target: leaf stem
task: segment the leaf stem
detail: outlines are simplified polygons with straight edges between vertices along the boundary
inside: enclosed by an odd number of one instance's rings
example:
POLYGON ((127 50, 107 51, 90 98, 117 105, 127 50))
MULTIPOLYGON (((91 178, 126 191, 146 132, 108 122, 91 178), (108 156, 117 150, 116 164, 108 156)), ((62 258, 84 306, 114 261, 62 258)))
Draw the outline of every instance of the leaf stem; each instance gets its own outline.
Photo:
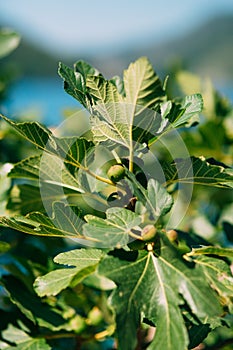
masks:
POLYGON ((175 129, 174 127, 169 127, 159 135, 156 138, 156 136, 149 141, 148 144, 148 148, 152 146, 152 145, 158 141, 159 141, 160 138, 164 136, 168 133, 175 129))
POLYGON ((87 168, 82 167, 82 170, 86 172, 88 174, 96 179, 105 183, 112 186, 116 186, 116 184, 109 179, 105 178, 94 173, 89 169, 87 168))
POLYGON ((114 150, 111 151, 115 159, 116 159, 117 163, 122 164, 121 160, 116 151, 114 150))
POLYGON ((132 236, 130 237, 134 238, 138 240, 142 240, 142 237, 139 235, 135 234, 131 231, 128 232, 129 236, 132 236))
POLYGON ((133 173, 133 161, 134 155, 133 148, 131 145, 130 147, 129 162, 129 171, 133 173))
POLYGON ((39 337, 50 340, 48 339, 52 339, 71 338, 76 338, 80 339, 81 342, 84 342, 94 340, 101 340, 107 337, 107 336, 111 336, 114 332, 115 331, 115 327, 114 325, 110 325, 106 330, 100 332, 87 337, 83 336, 83 337, 76 333, 63 333, 53 334, 43 335, 39 337))
MULTIPOLYGON (((93 177, 97 180, 101 181, 111 186, 112 186, 116 187, 116 183, 113 182, 109 179, 105 178, 94 173, 89 169, 87 169, 89 168, 79 167, 88 174, 93 177)), ((124 189, 124 186, 120 185, 122 184, 117 183, 117 187, 124 189)))

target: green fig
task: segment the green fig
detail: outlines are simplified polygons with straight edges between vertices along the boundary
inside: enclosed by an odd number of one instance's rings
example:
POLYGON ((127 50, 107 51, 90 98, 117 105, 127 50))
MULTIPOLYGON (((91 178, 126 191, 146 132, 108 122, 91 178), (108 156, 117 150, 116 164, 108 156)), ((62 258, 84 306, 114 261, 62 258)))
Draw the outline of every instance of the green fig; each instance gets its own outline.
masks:
POLYGON ((114 183, 118 182, 123 178, 125 174, 125 170, 123 166, 119 164, 115 164, 117 165, 112 165, 109 169, 107 173, 107 175, 111 181, 115 182, 114 183))
POLYGON ((153 225, 148 225, 144 227, 141 234, 142 240, 146 242, 153 242, 157 234, 157 230, 155 226, 153 225))
POLYGON ((178 235, 177 231, 173 230, 170 230, 166 232, 166 234, 169 240, 173 243, 173 242, 177 242, 178 236, 178 235))

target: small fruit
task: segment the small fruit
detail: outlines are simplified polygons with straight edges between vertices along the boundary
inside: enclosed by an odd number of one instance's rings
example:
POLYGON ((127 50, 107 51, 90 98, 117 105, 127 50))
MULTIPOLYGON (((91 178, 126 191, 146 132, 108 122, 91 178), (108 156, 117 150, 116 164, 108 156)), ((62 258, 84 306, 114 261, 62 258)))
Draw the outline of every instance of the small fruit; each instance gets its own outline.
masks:
POLYGON ((148 242, 153 242, 157 234, 157 230, 155 226, 151 225, 148 225, 143 228, 141 236, 143 241, 148 242))
POLYGON ((123 166, 119 164, 115 164, 117 165, 112 165, 109 169, 107 173, 107 175, 111 181, 115 182, 114 183, 118 182, 123 178, 125 174, 125 170, 123 166))
POLYGON ((176 244, 178 237, 177 231, 173 230, 170 230, 166 232, 168 238, 171 242, 175 242, 176 244))

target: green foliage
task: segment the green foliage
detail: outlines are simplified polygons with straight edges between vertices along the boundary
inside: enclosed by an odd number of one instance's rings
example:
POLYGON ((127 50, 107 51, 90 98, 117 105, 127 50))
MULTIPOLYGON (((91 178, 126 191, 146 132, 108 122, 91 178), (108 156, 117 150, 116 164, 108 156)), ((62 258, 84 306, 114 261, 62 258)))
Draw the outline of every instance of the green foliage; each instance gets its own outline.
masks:
POLYGON ((173 246, 170 245, 165 237, 161 236, 160 243, 161 245, 157 251, 140 253, 133 261, 128 261, 121 258, 117 260, 117 256, 106 258, 100 266, 100 271, 106 276, 114 281, 118 287, 114 292, 111 301, 112 305, 116 311, 116 319, 119 337, 119 348, 131 349, 136 347, 136 341, 135 334, 143 317, 152 322, 156 325, 156 336, 148 349, 156 349, 163 348, 170 349, 174 348, 174 342, 179 349, 185 349, 188 343, 188 339, 180 309, 182 304, 187 303, 191 314, 195 314, 199 321, 205 323, 211 323, 211 318, 217 317, 221 312, 221 308, 217 301, 215 293, 211 291, 207 283, 202 282, 200 288, 199 272, 182 262, 173 246), (128 275, 128 281, 124 280, 128 275))
POLYGON ((50 350, 51 348, 45 341, 44 339, 34 339, 29 336, 26 332, 17 328, 10 324, 9 324, 8 328, 3 332, 3 338, 8 341, 15 344, 17 346, 9 346, 5 343, 6 346, 1 348, 5 349, 5 348, 9 350, 12 349, 31 350, 35 349, 42 350, 50 350))
POLYGON ((1 29, 0 32, 0 58, 2 58, 8 55, 19 45, 20 39, 19 35, 15 32, 9 29, 1 29))
POLYGON ((197 157, 192 157, 189 159, 179 159, 175 162, 169 163, 163 163, 163 168, 165 171, 166 180, 167 185, 177 183, 175 182, 184 183, 190 183, 210 186, 224 188, 228 188, 232 187, 232 178, 233 172, 231 168, 224 166, 224 164, 217 165, 218 161, 213 163, 213 160, 207 160, 203 157, 195 158, 197 157), (190 176, 189 167, 191 162, 192 169, 192 173, 190 176), (177 164, 179 165, 180 173, 177 172, 177 164), (179 175, 182 173, 182 176, 179 175))
MULTIPOLYGON (((8 28, 1 28, 0 31, 0 60, 1 60, 7 56, 18 47, 20 41, 20 37, 17 33, 12 30, 8 28)), ((8 65, 0 63, 0 102, 5 98, 10 84, 15 76, 15 67, 13 66, 8 65)))
POLYGON ((35 282, 34 287, 36 291, 39 296, 50 295, 54 295, 58 294, 61 290, 71 285, 75 286, 77 284, 81 282, 86 277, 94 272, 100 260, 102 253, 100 250, 94 250, 78 249, 66 253, 62 253, 57 256, 54 261, 57 263, 64 264, 68 266, 75 266, 75 268, 68 268, 55 270, 50 272, 46 275, 41 277, 38 277, 35 282))
MULTIPOLYGON (((217 345, 219 329, 230 325, 229 318, 233 310, 233 279, 230 267, 233 254, 229 244, 206 237, 209 226, 219 228, 220 224, 227 232, 227 237, 231 237, 231 207, 233 179, 231 164, 199 152, 202 146, 195 134, 202 135, 214 132, 202 123, 196 130, 188 128, 197 124, 203 107, 203 98, 196 90, 187 96, 171 99, 147 58, 143 57, 131 64, 122 77, 117 77, 107 80, 94 68, 83 61, 77 62, 72 69, 63 64, 59 64, 59 74, 63 78, 65 90, 82 104, 90 112, 90 130, 81 136, 57 137, 47 128, 36 122, 15 122, 5 116, 1 117, 21 135, 39 150, 36 155, 17 162, 3 179, 7 195, 3 197, 3 214, 0 218, 3 235, 0 246, 0 251, 5 257, 1 281, 14 319, 2 326, 2 341, 4 348, 33 349, 68 348, 99 349, 103 346, 113 347, 113 339, 117 339, 118 350, 141 348, 174 350, 174 345, 180 350, 190 349, 200 344, 207 336, 215 335, 217 345), (227 191, 229 200, 219 214, 219 223, 208 221, 208 227, 197 235, 190 222, 197 212, 198 200, 206 204, 210 191, 227 191), (172 160, 162 147, 168 139, 173 142, 173 148, 177 147, 176 140, 182 134, 185 140, 196 137, 196 142, 187 146, 195 151, 193 156, 182 158, 172 160), (187 185, 195 185, 193 203, 186 203, 186 197, 177 206, 177 198, 181 192, 185 195, 187 185), (27 233, 38 237, 24 237, 27 254, 23 250, 24 245, 17 244, 17 232, 27 233), (179 208, 188 214, 179 221, 179 227, 173 226, 172 215, 179 216, 179 208), (150 163, 149 154, 158 155, 159 162, 150 163), (154 167, 160 167, 163 177, 153 174, 154 167), (204 197, 197 197, 199 184, 203 190, 204 197), (9 232, 16 235, 16 241, 7 239, 9 232), (120 175, 109 173, 110 169, 121 171, 120 175), (156 329, 155 336, 149 336, 151 329, 156 329)), ((212 102, 224 116, 221 126, 228 151, 231 146, 229 132, 225 126, 225 120, 229 118, 230 110, 219 97, 212 102)), ((6 305, 0 312, 5 316, 8 311, 6 305)))

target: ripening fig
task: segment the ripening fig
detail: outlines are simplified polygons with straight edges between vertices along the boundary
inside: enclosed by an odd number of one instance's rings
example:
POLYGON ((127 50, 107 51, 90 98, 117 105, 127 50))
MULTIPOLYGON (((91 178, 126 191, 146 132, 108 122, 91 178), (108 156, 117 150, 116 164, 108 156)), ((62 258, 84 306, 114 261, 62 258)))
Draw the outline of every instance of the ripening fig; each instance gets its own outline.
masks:
POLYGON ((170 230, 166 232, 166 234, 168 238, 171 242, 177 242, 178 236, 177 231, 173 230, 170 230))
POLYGON ((117 165, 112 165, 109 169, 107 173, 107 175, 111 181, 115 182, 114 183, 118 182, 123 178, 125 174, 125 170, 123 166, 119 164, 115 164, 117 165))
POLYGON ((157 234, 157 230, 155 226, 153 225, 148 225, 144 227, 141 234, 142 240, 146 242, 150 242, 154 241, 154 237, 155 238, 157 234))

